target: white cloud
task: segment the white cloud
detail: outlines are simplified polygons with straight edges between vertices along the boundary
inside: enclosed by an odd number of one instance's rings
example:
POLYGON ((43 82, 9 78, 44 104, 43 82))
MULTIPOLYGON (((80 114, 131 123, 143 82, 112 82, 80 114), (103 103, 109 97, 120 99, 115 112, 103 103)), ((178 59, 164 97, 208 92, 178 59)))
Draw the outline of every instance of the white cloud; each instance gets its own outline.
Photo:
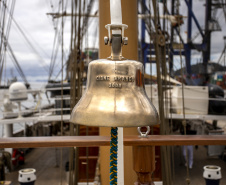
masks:
MULTIPOLYGON (((21 27, 38 52, 42 57, 46 64, 50 64, 52 50, 54 38, 55 31, 53 25, 51 16, 47 16, 46 13, 51 12, 57 12, 58 8, 58 1, 51 1, 53 4, 53 10, 50 6, 50 1, 42 0, 18 0, 15 7, 14 16, 15 19, 21 27)), ((22 36, 18 31, 14 23, 12 23, 12 28, 10 34, 9 42, 11 45, 19 62, 24 70, 28 66, 38 66, 43 70, 42 66, 46 66, 44 63, 40 62, 40 58, 36 56, 32 50, 28 45, 25 40, 22 36)), ((213 56, 212 57, 214 60, 217 59, 223 48, 223 37, 226 30, 225 21, 220 13, 222 20, 222 32, 214 32, 212 39, 212 47, 211 47, 213 56)), ((204 24, 205 9, 203 1, 193 1, 193 10, 202 28, 204 27, 205 23, 204 24)), ((98 25, 98 18, 91 18, 95 19, 89 22, 90 31, 88 32, 89 36, 88 46, 93 47, 96 40, 96 48, 99 40, 98 35, 94 35, 96 28, 98 25)), ((65 49, 68 55, 69 48, 70 38, 70 19, 66 18, 64 33, 64 45, 65 49)), ((180 13, 187 17, 187 7, 184 2, 185 1, 180 1, 181 3, 180 13)), ((187 18, 184 19, 184 24, 181 29, 181 33, 184 39, 186 37, 187 23, 187 18)), ((198 30, 193 20, 193 37, 197 32, 198 30)), ((200 54, 196 56, 194 54, 192 62, 199 60, 200 54)), ((59 47, 59 54, 57 57, 57 61, 61 61, 61 50, 59 47)), ((201 39, 201 36, 197 36, 196 42, 200 43, 201 39)), ((83 40, 83 47, 87 47, 87 43, 83 40)), ((98 1, 95 1, 95 7, 98 7, 98 1)), ((168 8, 170 11, 170 1, 166 1, 168 2, 168 8)), ((93 8, 92 13, 94 13, 97 8, 93 8)), ((67 12, 70 12, 70 8, 68 8, 67 12)), ((9 66, 14 66, 11 64, 6 64, 9 66)), ((177 61, 177 67, 180 65, 177 61)), ((176 60, 180 60, 177 57, 176 60)))

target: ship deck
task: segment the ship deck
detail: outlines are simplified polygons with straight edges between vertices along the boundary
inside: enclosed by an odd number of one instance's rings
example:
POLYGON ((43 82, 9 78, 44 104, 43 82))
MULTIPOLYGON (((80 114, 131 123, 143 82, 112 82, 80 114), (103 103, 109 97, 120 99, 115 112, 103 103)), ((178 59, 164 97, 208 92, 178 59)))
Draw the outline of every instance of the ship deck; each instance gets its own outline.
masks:
POLYGON ((6 180, 11 181, 13 185, 19 185, 18 178, 18 171, 21 169, 28 168, 32 168, 36 169, 36 173, 37 181, 36 179, 35 185, 59 185, 57 184, 67 185, 66 181, 65 164, 67 160, 69 157, 69 149, 67 148, 34 148, 29 151, 25 156, 25 164, 21 165, 16 168, 11 172, 6 175, 6 180), (61 158, 61 154, 62 152, 62 156, 61 158), (62 161, 61 163, 61 159, 62 157, 62 161))
MULTIPOLYGON (((44 185, 42 184, 49 185, 67 185, 65 168, 65 164, 69 156, 69 148, 36 148, 30 151, 27 155, 26 153, 25 164, 18 167, 11 172, 6 175, 6 180, 12 181, 12 185, 19 185, 18 180, 18 170, 25 168, 35 168, 36 170, 37 179, 35 183, 37 185, 44 185), (62 153, 62 164, 61 161, 61 151, 62 153)), ((199 185, 204 185, 205 182, 202 176, 203 174, 203 167, 206 165, 216 165, 221 167, 222 177, 220 185, 226 184, 226 154, 223 159, 219 157, 211 157, 207 156, 207 148, 204 146, 198 146, 197 150, 194 147, 194 163, 193 168, 189 170, 190 179, 192 184, 199 185)), ((173 151, 174 149, 174 174, 173 172, 174 185, 181 185, 186 184, 187 173, 183 158, 182 151, 180 146, 174 146, 173 151)))

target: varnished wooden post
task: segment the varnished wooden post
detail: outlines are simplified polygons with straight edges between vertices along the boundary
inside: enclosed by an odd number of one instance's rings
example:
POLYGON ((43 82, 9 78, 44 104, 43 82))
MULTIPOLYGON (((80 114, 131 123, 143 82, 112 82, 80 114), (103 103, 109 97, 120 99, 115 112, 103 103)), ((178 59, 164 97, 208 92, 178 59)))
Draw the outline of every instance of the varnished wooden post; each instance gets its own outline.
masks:
POLYGON ((136 185, 154 185, 151 176, 155 169, 155 147, 153 146, 134 146, 133 149, 133 158, 134 166, 133 168, 137 175, 137 181, 133 184, 136 185))
MULTIPOLYGON (((128 29, 125 32, 125 36, 128 37, 128 46, 123 46, 122 53, 123 57, 133 60, 138 60, 138 20, 137 16, 138 12, 137 5, 137 0, 121 0, 122 10, 122 23, 128 25, 128 29)), ((99 58, 106 58, 110 56, 111 52, 111 47, 110 47, 104 43, 104 36, 108 35, 107 29, 104 26, 111 23, 110 16, 110 0, 99 0, 99 58)), ((132 168, 132 147, 127 145, 124 149, 124 168, 127 170, 124 170, 124 184, 126 185, 133 184, 136 178, 136 174, 134 172, 132 168)), ((110 160, 109 153, 110 147, 100 147, 100 163, 101 179, 101 183, 105 185, 109 184, 109 158, 110 160)), ((137 128, 124 128, 123 130, 124 136, 129 135, 137 135, 137 128)), ((100 136, 110 136, 110 128, 104 127, 100 127, 100 136)))

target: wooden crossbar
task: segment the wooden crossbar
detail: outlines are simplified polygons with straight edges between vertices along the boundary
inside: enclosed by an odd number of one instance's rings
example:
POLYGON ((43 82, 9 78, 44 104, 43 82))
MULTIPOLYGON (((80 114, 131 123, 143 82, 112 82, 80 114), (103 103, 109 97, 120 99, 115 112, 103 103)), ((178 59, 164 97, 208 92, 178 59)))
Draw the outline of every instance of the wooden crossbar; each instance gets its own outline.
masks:
MULTIPOLYGON (((51 137, 18 137, 0 138, 0 148, 28 148, 49 147, 83 147, 106 146, 110 146, 110 136, 55 136, 51 137)), ((124 136, 124 145, 127 146, 168 146, 191 145, 226 145, 226 135, 185 135, 152 135, 147 138, 141 138, 138 136, 124 136)))

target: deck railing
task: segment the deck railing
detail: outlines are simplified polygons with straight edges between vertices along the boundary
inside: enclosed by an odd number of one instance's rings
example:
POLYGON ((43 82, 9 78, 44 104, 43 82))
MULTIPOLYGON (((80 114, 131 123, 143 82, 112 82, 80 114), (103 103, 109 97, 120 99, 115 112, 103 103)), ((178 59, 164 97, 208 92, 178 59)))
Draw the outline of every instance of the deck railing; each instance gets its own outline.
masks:
MULTIPOLYGON (((155 146, 170 146, 193 145, 226 145, 226 135, 164 135, 151 135, 146 138, 141 138, 138 136, 125 136, 123 142, 124 140, 124 146, 133 146, 134 165, 134 169, 137 174, 137 183, 141 184, 145 182, 153 183, 151 177, 151 176, 155 169, 155 146), (143 156, 140 158, 144 158, 147 160, 139 160, 140 157, 137 158, 136 156, 143 156)), ((110 136, 55 136, 51 137, 18 137, 0 138, 0 148, 25 148, 48 147, 83 147, 106 146, 110 146, 110 136)))

